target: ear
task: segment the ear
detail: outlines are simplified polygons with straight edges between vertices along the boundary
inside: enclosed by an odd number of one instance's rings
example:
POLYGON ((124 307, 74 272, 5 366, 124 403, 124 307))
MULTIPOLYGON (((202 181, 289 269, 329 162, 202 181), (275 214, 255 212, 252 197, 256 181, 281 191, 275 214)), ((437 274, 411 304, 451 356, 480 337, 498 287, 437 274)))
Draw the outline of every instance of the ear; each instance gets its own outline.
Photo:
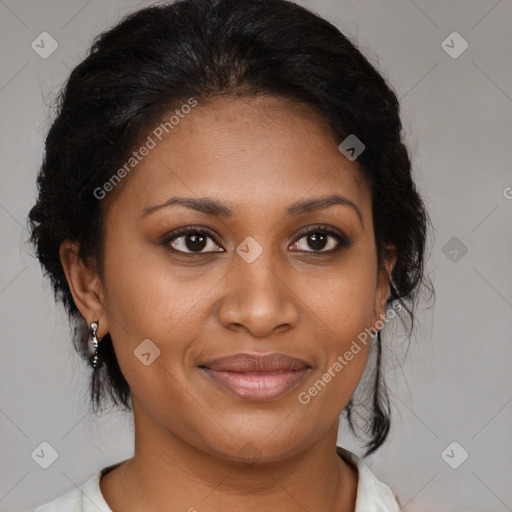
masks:
POLYGON ((372 321, 372 325, 376 331, 381 329, 374 325, 378 322, 381 326, 381 322, 385 320, 386 310, 386 301, 389 295, 390 289, 391 275, 397 259, 397 253, 396 246, 392 245, 387 245, 384 254, 380 269, 378 269, 377 281, 375 297, 374 312, 374 317, 372 321))
POLYGON ((74 301, 77 307, 89 326, 93 321, 98 321, 98 329, 97 336, 101 339, 108 331, 107 315, 105 314, 103 290, 98 274, 79 257, 79 243, 67 240, 61 243, 59 250, 59 254, 62 266, 74 301))

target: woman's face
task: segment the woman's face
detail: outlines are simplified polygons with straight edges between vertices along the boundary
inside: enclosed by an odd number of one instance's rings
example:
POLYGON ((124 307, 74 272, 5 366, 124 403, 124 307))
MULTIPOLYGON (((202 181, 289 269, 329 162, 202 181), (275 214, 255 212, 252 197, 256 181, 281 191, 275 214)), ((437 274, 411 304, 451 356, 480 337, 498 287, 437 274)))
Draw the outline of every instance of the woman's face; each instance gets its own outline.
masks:
POLYGON ((153 135, 156 144, 123 182, 123 192, 113 197, 105 218, 105 273, 100 285, 103 311, 99 319, 99 337, 110 332, 121 369, 132 391, 133 411, 172 435, 201 450, 227 458, 241 456, 249 445, 262 459, 277 460, 315 442, 331 431, 352 395, 368 360, 369 346, 359 343, 360 350, 349 360, 345 356, 358 336, 378 320, 389 291, 383 274, 378 276, 370 193, 356 166, 339 151, 338 144, 320 116, 311 110, 269 97, 217 100, 203 107, 200 102, 161 142, 153 135), (300 360, 295 366, 282 359, 283 366, 260 366, 248 357, 215 365, 210 361, 239 354, 259 356, 277 352, 300 360), (207 233, 186 233, 193 228, 207 233), (319 201, 337 196, 339 200, 319 201))

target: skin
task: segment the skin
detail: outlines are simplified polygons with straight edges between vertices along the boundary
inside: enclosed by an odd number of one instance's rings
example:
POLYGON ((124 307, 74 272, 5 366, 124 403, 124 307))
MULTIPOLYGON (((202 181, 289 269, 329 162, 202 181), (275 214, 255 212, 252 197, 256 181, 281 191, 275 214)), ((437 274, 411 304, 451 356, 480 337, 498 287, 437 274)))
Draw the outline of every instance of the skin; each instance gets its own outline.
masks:
POLYGON ((88 323, 99 320, 98 339, 110 332, 122 372, 131 388, 135 430, 135 456, 99 480, 101 491, 112 510, 218 511, 222 510, 355 511, 357 471, 335 453, 339 417, 359 382, 369 355, 368 344, 306 405, 299 403, 298 394, 307 390, 346 352, 359 334, 382 317, 389 290, 388 278, 397 259, 392 250, 378 273, 371 207, 371 193, 355 161, 351 163, 339 150, 337 141, 321 116, 312 109, 272 97, 218 99, 195 107, 135 168, 112 198, 105 216, 105 271, 103 277, 79 260, 77 243, 66 241, 61 245, 61 258, 75 302, 88 323), (202 374, 197 365, 209 359, 242 352, 268 353, 276 351, 305 360, 313 367, 298 387, 272 401, 249 402, 227 392, 202 374), (218 217, 176 204, 142 217, 144 209, 164 202, 172 196, 214 199, 233 209, 232 218, 218 217), (284 210, 295 202, 338 194, 353 201, 360 213, 347 205, 334 205, 291 217, 284 210), (216 235, 193 253, 186 234, 168 245, 159 245, 164 236, 179 227, 207 227, 216 235), (353 243, 334 253, 329 251, 340 243, 329 234, 324 247, 312 245, 303 231, 309 224, 319 228, 326 225, 344 233, 353 243), (235 249, 250 235, 264 250, 251 264, 238 255, 235 249), (161 354, 147 367, 133 353, 144 339, 151 339, 161 354), (241 461, 238 454, 249 442, 258 456, 254 463, 241 461))

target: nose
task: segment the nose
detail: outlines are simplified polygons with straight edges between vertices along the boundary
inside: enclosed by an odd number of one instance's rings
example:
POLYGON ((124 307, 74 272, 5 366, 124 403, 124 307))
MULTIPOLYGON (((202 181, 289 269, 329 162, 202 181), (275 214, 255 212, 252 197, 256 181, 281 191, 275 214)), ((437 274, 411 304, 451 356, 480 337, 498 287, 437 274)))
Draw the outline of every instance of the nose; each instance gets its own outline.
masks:
POLYGON ((219 320, 222 325, 231 330, 246 330, 253 336, 258 338, 267 337, 278 332, 290 329, 297 325, 299 317, 298 296, 294 293, 291 278, 291 268, 285 269, 283 264, 279 267, 269 251, 264 251, 257 259, 249 263, 237 254, 234 255, 233 266, 224 279, 225 288, 221 304, 218 310, 219 320))

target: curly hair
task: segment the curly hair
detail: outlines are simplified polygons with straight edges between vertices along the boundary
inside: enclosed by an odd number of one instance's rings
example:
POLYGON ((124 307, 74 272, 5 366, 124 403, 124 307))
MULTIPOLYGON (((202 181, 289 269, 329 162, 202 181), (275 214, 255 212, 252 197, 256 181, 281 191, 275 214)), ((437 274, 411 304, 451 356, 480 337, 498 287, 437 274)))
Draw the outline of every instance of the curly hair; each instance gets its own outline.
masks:
MULTIPOLYGON (((382 264, 386 244, 395 244, 397 259, 391 275, 389 296, 385 307, 398 300, 407 312, 412 331, 419 290, 423 286, 431 287, 424 265, 429 217, 424 203, 413 182, 410 157, 402 139, 402 126, 397 95, 374 67, 338 28, 311 11, 288 0, 179 0, 172 3, 152 6, 138 10, 95 38, 85 59, 75 67, 54 102, 56 114, 46 138, 44 157, 37 179, 38 197, 28 216, 30 239, 45 275, 50 278, 55 299, 62 302, 74 327, 73 346, 83 357, 87 357, 88 327, 73 300, 59 256, 60 244, 66 240, 78 241, 79 257, 103 276, 104 218, 112 194, 100 202, 94 191, 109 179, 154 126, 168 113, 191 97, 204 102, 220 97, 271 95, 315 108, 325 119, 338 141, 354 133, 366 146, 356 161, 372 193, 372 209, 378 264, 382 264)), ((91 375, 90 396, 94 410, 99 408, 103 397, 110 397, 114 404, 130 409, 130 389, 118 364, 111 338, 107 332, 97 350, 106 364, 91 375)), ((382 335, 379 331, 377 342, 377 367, 373 377, 370 417, 363 428, 368 437, 365 456, 375 451, 385 441, 390 425, 390 405, 381 370, 382 335)), ((351 399, 344 411, 352 432, 356 434, 352 417, 353 403, 351 399)))

